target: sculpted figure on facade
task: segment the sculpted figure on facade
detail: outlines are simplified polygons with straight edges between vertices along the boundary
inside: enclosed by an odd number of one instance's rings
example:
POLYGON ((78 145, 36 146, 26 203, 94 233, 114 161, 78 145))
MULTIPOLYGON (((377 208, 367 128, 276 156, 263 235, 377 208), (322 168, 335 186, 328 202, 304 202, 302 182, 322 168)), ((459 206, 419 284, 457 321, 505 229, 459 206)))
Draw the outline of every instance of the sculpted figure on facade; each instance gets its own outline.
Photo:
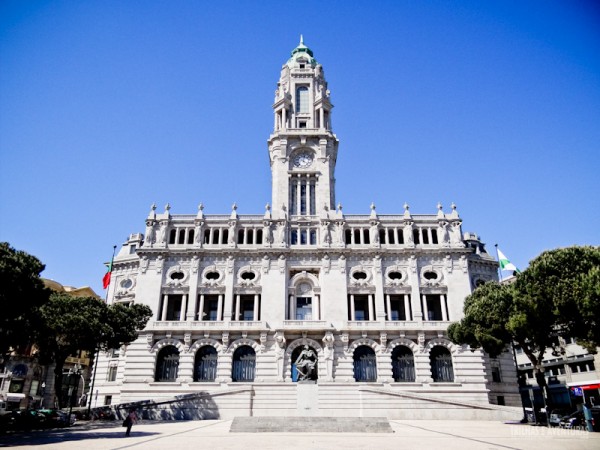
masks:
POLYGON ((458 245, 462 244, 461 226, 461 222, 459 221, 455 221, 451 223, 450 241, 452 245, 458 245))
POLYGON ((298 381, 303 381, 312 379, 316 373, 317 359, 317 355, 308 345, 304 345, 303 349, 300 353, 295 362, 296 369, 298 373, 298 381))
POLYGON ((157 241, 158 244, 166 244, 166 235, 168 223, 167 221, 161 221, 157 241))
POLYGON ((198 247, 201 246, 202 240, 202 235, 204 222, 199 220, 196 224, 194 232, 194 246, 198 247))
POLYGON ((268 246, 273 243, 272 226, 271 227, 272 222, 270 221, 265 220, 264 222, 263 220, 263 241, 265 246, 268 246))
POLYGON ((229 246, 235 246, 236 240, 236 234, 237 222, 236 220, 232 220, 227 224, 229 225, 228 238, 228 242, 229 246))
POLYGON ((330 223, 329 221, 323 221, 321 225, 321 235, 322 243, 328 246, 329 245, 331 244, 331 238, 330 231, 329 227, 330 223))
POLYGON ((323 344, 324 358, 326 366, 326 371, 327 381, 333 381, 333 370, 334 348, 334 344, 335 338, 331 332, 327 332, 322 340, 323 344))
POLYGON ((379 222, 377 221, 371 221, 370 224, 370 240, 371 244, 376 245, 380 244, 379 235, 379 231, 378 226, 379 222))
POLYGON ((278 331, 275 335, 275 354, 277 365, 277 376, 280 381, 284 379, 284 359, 285 353, 286 341, 285 337, 283 333, 278 331))
POLYGON ((404 243, 407 245, 414 245, 413 230, 413 222, 411 221, 406 221, 404 225, 403 230, 404 243))
POLYGON ((445 246, 448 246, 449 240, 448 226, 449 226, 448 222, 444 220, 440 220, 438 224, 438 231, 440 245, 441 244, 445 246))
POLYGON ((149 219, 146 223, 146 227, 145 240, 144 246, 148 246, 151 247, 155 240, 155 222, 150 220, 149 219))
POLYGON ((341 245, 345 244, 344 243, 344 221, 340 221, 336 223, 336 244, 341 245))
POLYGON ((286 222, 284 221, 279 221, 277 225, 277 232, 278 242, 281 246, 286 244, 286 222))

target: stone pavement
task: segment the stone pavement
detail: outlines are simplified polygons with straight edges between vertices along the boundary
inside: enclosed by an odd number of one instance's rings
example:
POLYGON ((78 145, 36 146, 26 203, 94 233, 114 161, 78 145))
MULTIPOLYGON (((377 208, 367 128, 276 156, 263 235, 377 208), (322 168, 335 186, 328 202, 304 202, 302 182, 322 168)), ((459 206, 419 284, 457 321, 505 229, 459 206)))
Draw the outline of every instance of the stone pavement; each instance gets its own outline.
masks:
POLYGON ((599 449, 600 445, 600 433, 596 433, 487 421, 461 421, 389 420, 394 433, 230 433, 231 420, 208 420, 202 421, 144 422, 134 425, 131 436, 126 438, 120 423, 97 422, 93 423, 79 423, 69 429, 40 431, 0 436, 0 447, 9 447, 19 449, 55 450, 137 450, 258 449, 375 449, 379 450, 404 448, 421 449, 467 450, 472 449, 599 449))

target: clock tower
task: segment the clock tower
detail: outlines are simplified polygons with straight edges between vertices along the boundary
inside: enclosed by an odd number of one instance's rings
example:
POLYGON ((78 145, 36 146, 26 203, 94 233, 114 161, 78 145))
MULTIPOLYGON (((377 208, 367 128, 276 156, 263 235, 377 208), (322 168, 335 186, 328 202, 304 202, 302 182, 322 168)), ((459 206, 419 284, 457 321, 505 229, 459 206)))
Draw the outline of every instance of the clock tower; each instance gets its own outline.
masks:
POLYGON ((283 66, 275 94, 274 109, 274 130, 268 141, 270 162, 272 174, 272 199, 274 218, 279 219, 301 220, 303 216, 318 216, 325 210, 335 209, 335 181, 334 174, 338 145, 338 140, 331 130, 331 110, 330 93, 327 87, 322 66, 316 61, 311 50, 305 45, 301 36, 299 45, 291 51, 291 57, 283 66))

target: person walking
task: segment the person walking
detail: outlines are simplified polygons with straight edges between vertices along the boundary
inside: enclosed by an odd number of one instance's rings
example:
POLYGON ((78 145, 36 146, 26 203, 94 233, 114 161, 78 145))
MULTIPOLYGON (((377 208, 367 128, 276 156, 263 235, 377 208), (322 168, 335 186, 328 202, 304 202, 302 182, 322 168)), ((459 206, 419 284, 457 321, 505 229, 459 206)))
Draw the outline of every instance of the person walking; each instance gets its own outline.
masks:
POLYGON ((133 424, 138 422, 137 421, 137 416, 135 412, 135 409, 131 408, 133 409, 130 409, 128 414, 124 422, 124 426, 125 425, 127 429, 126 430, 125 436, 130 436, 130 432, 133 424))

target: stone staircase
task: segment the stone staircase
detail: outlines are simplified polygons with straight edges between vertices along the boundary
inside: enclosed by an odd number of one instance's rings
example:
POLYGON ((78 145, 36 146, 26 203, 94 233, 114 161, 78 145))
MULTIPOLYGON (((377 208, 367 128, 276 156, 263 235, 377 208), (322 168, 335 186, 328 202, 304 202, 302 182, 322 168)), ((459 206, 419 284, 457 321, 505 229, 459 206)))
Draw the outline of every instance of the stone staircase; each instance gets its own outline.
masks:
POLYGON ((327 433, 393 433, 392 429, 387 418, 381 417, 276 417, 261 416, 263 417, 235 417, 231 423, 230 432, 256 433, 269 432, 276 432, 299 433, 307 432, 316 433, 320 432, 327 433))

